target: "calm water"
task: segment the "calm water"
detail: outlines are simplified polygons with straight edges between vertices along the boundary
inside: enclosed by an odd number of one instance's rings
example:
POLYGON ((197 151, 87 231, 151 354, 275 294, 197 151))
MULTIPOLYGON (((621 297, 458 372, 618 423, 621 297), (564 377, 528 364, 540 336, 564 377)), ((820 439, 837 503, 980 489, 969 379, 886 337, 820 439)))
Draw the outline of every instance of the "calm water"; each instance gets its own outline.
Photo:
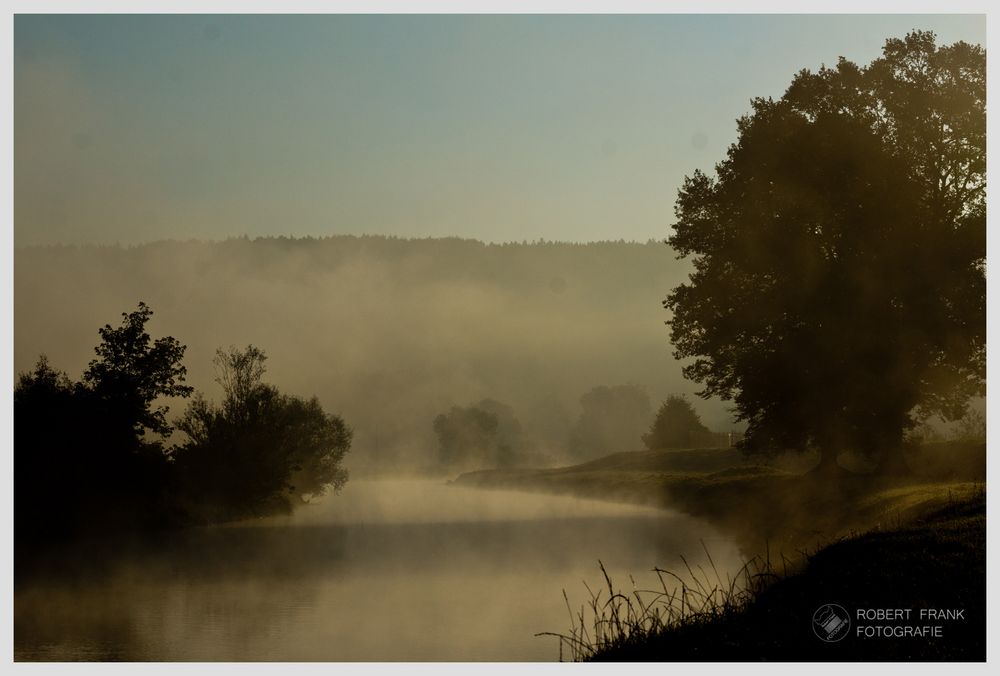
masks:
POLYGON ((722 573, 739 568, 737 548, 700 520, 661 510, 560 496, 460 488, 423 480, 350 481, 343 492, 290 517, 196 530, 119 553, 113 566, 99 567, 74 579, 35 580, 15 592, 15 658, 20 660, 291 661, 546 661, 559 659, 557 639, 533 636, 540 631, 567 631, 569 624, 562 588, 577 607, 587 599, 584 581, 595 587, 602 581, 597 562, 601 558, 620 586, 630 588, 629 572, 641 587, 657 586, 652 567, 681 568, 680 555, 701 563, 703 539, 722 573))

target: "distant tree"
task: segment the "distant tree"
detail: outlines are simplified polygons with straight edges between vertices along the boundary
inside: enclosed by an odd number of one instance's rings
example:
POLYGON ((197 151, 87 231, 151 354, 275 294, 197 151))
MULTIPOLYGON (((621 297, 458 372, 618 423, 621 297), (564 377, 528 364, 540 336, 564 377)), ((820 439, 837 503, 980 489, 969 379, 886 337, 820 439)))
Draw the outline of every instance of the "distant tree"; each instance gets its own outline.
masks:
POLYGON ((177 426, 189 440, 173 451, 188 507, 206 520, 222 520, 289 511, 295 504, 292 499, 301 501, 324 494, 328 489, 339 490, 348 479, 342 461, 351 444, 352 432, 338 415, 326 414, 316 398, 306 399, 282 394, 273 386, 263 382, 265 352, 251 345, 242 350, 234 347, 218 350, 214 361, 224 396, 221 406, 216 406, 199 395, 191 402, 177 426))
POLYGON ((439 462, 448 467, 481 468, 510 467, 531 461, 530 448, 523 435, 523 428, 512 407, 496 400, 488 398, 468 407, 453 407, 446 413, 438 415, 432 424, 439 443, 439 462))
POLYGON ((837 453, 848 448, 880 456, 884 470, 901 466, 903 432, 933 413, 952 421, 962 416, 969 398, 985 389, 985 52, 963 43, 936 49, 932 33, 912 33, 904 40, 888 40, 882 57, 863 69, 842 59, 835 70, 800 73, 781 101, 755 99, 752 113, 738 120, 739 138, 711 177, 699 172, 686 179, 677 199, 674 232, 669 241, 681 257, 693 256, 696 271, 666 299, 676 358, 695 360, 683 369, 686 376, 705 385, 702 395, 734 400, 738 417, 749 424, 743 446, 749 453, 818 446, 823 467, 835 467, 837 453))
POLYGON ((515 415, 514 409, 508 405, 493 399, 489 398, 481 400, 476 407, 485 412, 494 416, 497 421, 497 428, 490 455, 490 463, 497 467, 511 467, 523 461, 524 454, 527 450, 527 443, 524 437, 522 425, 515 415))
POLYGON ((603 386, 596 387, 584 394, 580 400, 582 411, 571 431, 569 443, 570 453, 578 459, 591 459, 618 451, 631 450, 637 445, 644 430, 649 427, 652 416, 651 404, 647 393, 641 388, 634 385, 620 385, 611 387, 603 386))
POLYGON ((692 448, 698 446, 711 433, 702 423, 692 404, 682 395, 670 395, 660 406, 650 430, 641 438, 649 450, 665 449, 692 448))
POLYGON ((442 465, 451 466, 468 466, 483 467, 491 463, 499 422, 496 414, 485 411, 478 407, 456 407, 451 408, 449 412, 437 416, 433 422, 433 428, 439 442, 439 459, 442 465))

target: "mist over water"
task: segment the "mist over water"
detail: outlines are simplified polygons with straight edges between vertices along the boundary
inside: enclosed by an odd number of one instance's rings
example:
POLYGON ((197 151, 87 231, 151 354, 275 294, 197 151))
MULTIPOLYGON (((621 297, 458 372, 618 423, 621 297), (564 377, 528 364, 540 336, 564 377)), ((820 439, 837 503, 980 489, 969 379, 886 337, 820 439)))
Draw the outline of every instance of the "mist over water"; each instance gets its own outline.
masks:
POLYGON ((14 658, 18 661, 252 662, 598 661, 974 661, 986 658, 986 58, 984 16, 711 17, 99 16, 21 15, 14 24, 13 440, 14 658), (843 641, 843 621, 862 608, 951 609, 969 614, 928 641, 843 641))
POLYGON ((702 539, 723 576, 742 565, 736 546, 703 521, 664 510, 561 496, 455 487, 436 480, 350 481, 341 495, 328 497, 294 515, 191 530, 115 553, 111 564, 69 577, 36 576, 18 585, 15 607, 15 657, 24 660, 316 660, 347 661, 556 660, 559 655, 556 638, 533 636, 540 631, 566 631, 570 622, 561 589, 576 607, 588 600, 583 581, 596 588, 602 581, 597 559, 602 560, 618 586, 630 590, 629 573, 641 588, 658 588, 653 566, 681 569, 681 554, 694 565, 704 562, 702 539))
MULTIPOLYGON (((317 395, 325 409, 342 415, 356 433, 349 461, 352 468, 373 464, 413 468, 437 461, 432 419, 454 406, 467 406, 489 397, 510 406, 536 450, 559 461, 580 408, 580 397, 591 388, 631 383, 645 388, 654 405, 670 393, 694 392, 671 353, 661 300, 690 271, 663 242, 549 243, 490 245, 472 240, 334 237, 325 239, 270 239, 215 242, 163 242, 134 247, 29 247, 16 251, 14 372, 29 370, 41 352, 58 368, 76 378, 93 356, 99 326, 116 323, 142 299, 154 310, 150 332, 175 337, 185 346, 189 383, 212 399, 220 396, 211 359, 219 346, 255 344, 268 354, 266 379, 287 392, 301 396, 317 395)), ((699 402, 699 411, 709 428, 727 431, 731 420, 722 402, 699 402)), ((643 429, 638 429, 613 450, 638 450, 643 429)), ((171 415, 181 412, 184 402, 175 403, 171 415)))
MULTIPOLYGON (((740 568, 737 548, 704 522, 663 510, 567 497, 448 486, 442 479, 363 479, 442 473, 433 422, 440 413, 490 397, 512 408, 530 451, 552 463, 564 462, 571 426, 581 411, 580 396, 595 386, 633 383, 655 400, 686 388, 667 341, 660 299, 686 272, 662 243, 529 244, 487 245, 477 241, 339 237, 319 240, 230 240, 223 242, 164 242, 134 247, 40 247, 20 249, 15 274, 15 371, 29 370, 40 352, 76 379, 92 357, 98 329, 144 301, 154 310, 149 333, 173 336, 186 346, 187 382, 213 400, 221 397, 211 360, 218 346, 255 344, 268 353, 266 380, 292 395, 318 397, 324 409, 342 416, 355 435, 345 464, 353 473, 342 493, 297 508, 295 514, 106 542, 100 548, 67 552, 18 576, 15 609, 15 652, 20 660, 553 660, 559 658, 558 640, 535 633, 568 630, 570 621, 561 589, 577 608, 590 598, 584 584, 603 585, 599 559, 621 587, 659 587, 653 567, 682 568, 679 555, 701 562, 703 539, 722 573, 740 568)), ((638 450, 644 426, 637 426, 607 450, 638 450)), ((705 413, 708 424, 726 419, 718 405, 705 413)), ((178 416, 185 403, 176 400, 168 418, 178 416)))

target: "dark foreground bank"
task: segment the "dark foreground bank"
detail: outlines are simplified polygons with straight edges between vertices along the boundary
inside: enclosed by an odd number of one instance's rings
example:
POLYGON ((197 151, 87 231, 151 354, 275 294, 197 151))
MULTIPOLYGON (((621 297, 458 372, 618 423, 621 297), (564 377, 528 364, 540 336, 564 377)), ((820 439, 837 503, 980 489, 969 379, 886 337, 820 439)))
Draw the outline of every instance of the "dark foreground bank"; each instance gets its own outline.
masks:
POLYGON ((706 579, 703 586, 688 581, 687 599, 647 596, 641 603, 612 580, 576 626, 552 628, 564 636, 564 658, 612 661, 981 661, 985 659, 985 494, 982 445, 928 449, 929 455, 912 463, 916 471, 905 477, 887 478, 847 472, 827 476, 742 464, 733 452, 625 453, 574 467, 543 470, 478 472, 458 477, 461 484, 578 493, 654 504, 705 517, 737 539, 752 564, 735 585, 695 570, 693 577, 706 579), (950 459, 947 472, 930 462, 938 452, 950 459))
POLYGON ((605 661, 984 661, 986 656, 985 492, 956 502, 905 525, 885 530, 875 530, 830 544, 809 557, 803 570, 768 583, 743 607, 695 615, 651 635, 640 634, 597 649, 589 658, 605 661))

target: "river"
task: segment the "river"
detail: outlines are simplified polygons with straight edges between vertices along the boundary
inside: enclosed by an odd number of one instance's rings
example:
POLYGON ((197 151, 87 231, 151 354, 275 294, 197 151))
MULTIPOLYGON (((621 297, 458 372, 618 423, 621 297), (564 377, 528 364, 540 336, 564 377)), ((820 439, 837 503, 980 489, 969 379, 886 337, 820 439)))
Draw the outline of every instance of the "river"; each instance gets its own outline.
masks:
POLYGON ((681 554, 694 565, 705 564, 702 540, 723 576, 741 565, 737 547, 704 522, 681 514, 651 508, 563 496, 457 487, 435 480, 350 481, 342 492, 307 506, 290 516, 191 530, 126 549, 111 564, 71 577, 33 577, 15 589, 15 660, 250 661, 551 661, 559 658, 558 640, 535 633, 567 630, 570 622, 562 589, 576 609, 589 598, 583 582, 595 588, 604 583, 597 562, 602 559, 618 586, 631 590, 630 573, 646 589, 659 585, 652 567, 682 570, 681 554))

